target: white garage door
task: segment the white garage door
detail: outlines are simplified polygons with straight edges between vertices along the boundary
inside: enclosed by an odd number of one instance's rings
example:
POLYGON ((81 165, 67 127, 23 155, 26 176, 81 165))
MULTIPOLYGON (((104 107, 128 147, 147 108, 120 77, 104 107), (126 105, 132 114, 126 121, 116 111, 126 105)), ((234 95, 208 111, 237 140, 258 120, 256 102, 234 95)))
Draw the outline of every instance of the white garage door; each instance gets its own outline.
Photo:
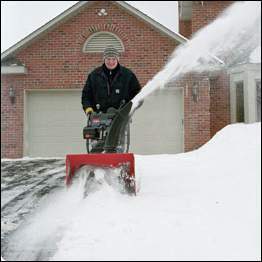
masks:
POLYGON ((138 109, 133 116, 131 127, 131 142, 130 151, 139 154, 170 154, 183 152, 184 148, 183 129, 183 93, 182 89, 177 89, 170 87, 164 89, 155 91, 149 97, 145 99, 143 106, 138 109))
MULTIPOLYGON (((42 156, 49 157, 63 156, 74 153, 77 154, 86 153, 85 141, 82 137, 82 132, 83 128, 86 124, 86 118, 81 106, 81 90, 67 91, 63 90, 59 91, 27 91, 26 102, 24 149, 24 155, 34 157, 42 156)), ((183 98, 181 90, 165 89, 155 92, 146 99, 142 107, 136 111, 133 117, 131 127, 131 140, 130 151, 139 154, 147 154, 176 153, 183 152, 183 98)))
POLYGON ((58 156, 64 156, 70 153, 86 153, 85 141, 82 137, 82 132, 83 128, 86 124, 86 118, 81 105, 81 90, 66 91, 28 91, 26 97, 25 133, 25 155, 34 157, 39 156, 51 157, 58 156))

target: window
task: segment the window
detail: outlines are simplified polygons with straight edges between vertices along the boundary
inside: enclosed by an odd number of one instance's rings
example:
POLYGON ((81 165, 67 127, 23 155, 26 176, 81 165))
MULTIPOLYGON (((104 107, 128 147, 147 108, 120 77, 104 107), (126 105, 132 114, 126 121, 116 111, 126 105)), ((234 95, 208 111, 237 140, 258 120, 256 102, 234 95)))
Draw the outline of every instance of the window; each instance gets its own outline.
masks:
POLYGON ((107 46, 110 45, 114 46, 119 52, 123 52, 124 51, 124 47, 122 42, 120 38, 114 34, 109 32, 99 32, 92 34, 87 40, 84 45, 83 50, 84 53, 93 53, 95 52, 102 53, 107 46))
POLYGON ((244 95, 243 90, 244 92, 243 83, 242 81, 236 83, 236 122, 243 122, 245 121, 244 114, 244 95))

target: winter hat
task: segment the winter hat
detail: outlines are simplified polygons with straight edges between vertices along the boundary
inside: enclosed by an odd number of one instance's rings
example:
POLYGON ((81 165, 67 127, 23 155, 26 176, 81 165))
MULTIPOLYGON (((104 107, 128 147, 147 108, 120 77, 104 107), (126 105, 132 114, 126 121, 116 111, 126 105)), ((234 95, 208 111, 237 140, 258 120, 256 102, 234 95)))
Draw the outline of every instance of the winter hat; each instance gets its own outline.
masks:
POLYGON ((118 50, 113 46, 107 46, 104 51, 103 55, 104 59, 110 57, 114 57, 119 58, 120 54, 118 50))

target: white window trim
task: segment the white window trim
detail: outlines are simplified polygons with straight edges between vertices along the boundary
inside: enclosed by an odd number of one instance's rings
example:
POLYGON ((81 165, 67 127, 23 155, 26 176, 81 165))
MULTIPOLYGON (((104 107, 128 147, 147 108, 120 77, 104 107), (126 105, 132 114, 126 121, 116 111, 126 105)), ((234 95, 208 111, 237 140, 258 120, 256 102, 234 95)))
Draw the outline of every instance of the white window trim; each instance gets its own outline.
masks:
POLYGON ((256 108, 256 81, 261 79, 261 64, 242 64, 244 65, 239 65, 233 68, 229 71, 230 77, 230 103, 231 119, 231 123, 236 123, 236 83, 242 81, 244 86, 244 105, 245 123, 251 123, 256 122, 257 117, 256 108))

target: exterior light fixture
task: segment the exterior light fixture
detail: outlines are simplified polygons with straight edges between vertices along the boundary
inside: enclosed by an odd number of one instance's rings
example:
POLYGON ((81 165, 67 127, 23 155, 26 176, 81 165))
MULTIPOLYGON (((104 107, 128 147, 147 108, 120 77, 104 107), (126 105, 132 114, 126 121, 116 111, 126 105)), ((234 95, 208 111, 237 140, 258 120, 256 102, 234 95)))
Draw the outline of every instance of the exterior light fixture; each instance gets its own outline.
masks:
POLYGON ((192 88, 192 97, 194 102, 197 102, 199 98, 199 84, 196 82, 194 82, 192 88))
POLYGON ((13 86, 10 86, 9 91, 9 97, 12 104, 15 102, 15 90, 13 86))

